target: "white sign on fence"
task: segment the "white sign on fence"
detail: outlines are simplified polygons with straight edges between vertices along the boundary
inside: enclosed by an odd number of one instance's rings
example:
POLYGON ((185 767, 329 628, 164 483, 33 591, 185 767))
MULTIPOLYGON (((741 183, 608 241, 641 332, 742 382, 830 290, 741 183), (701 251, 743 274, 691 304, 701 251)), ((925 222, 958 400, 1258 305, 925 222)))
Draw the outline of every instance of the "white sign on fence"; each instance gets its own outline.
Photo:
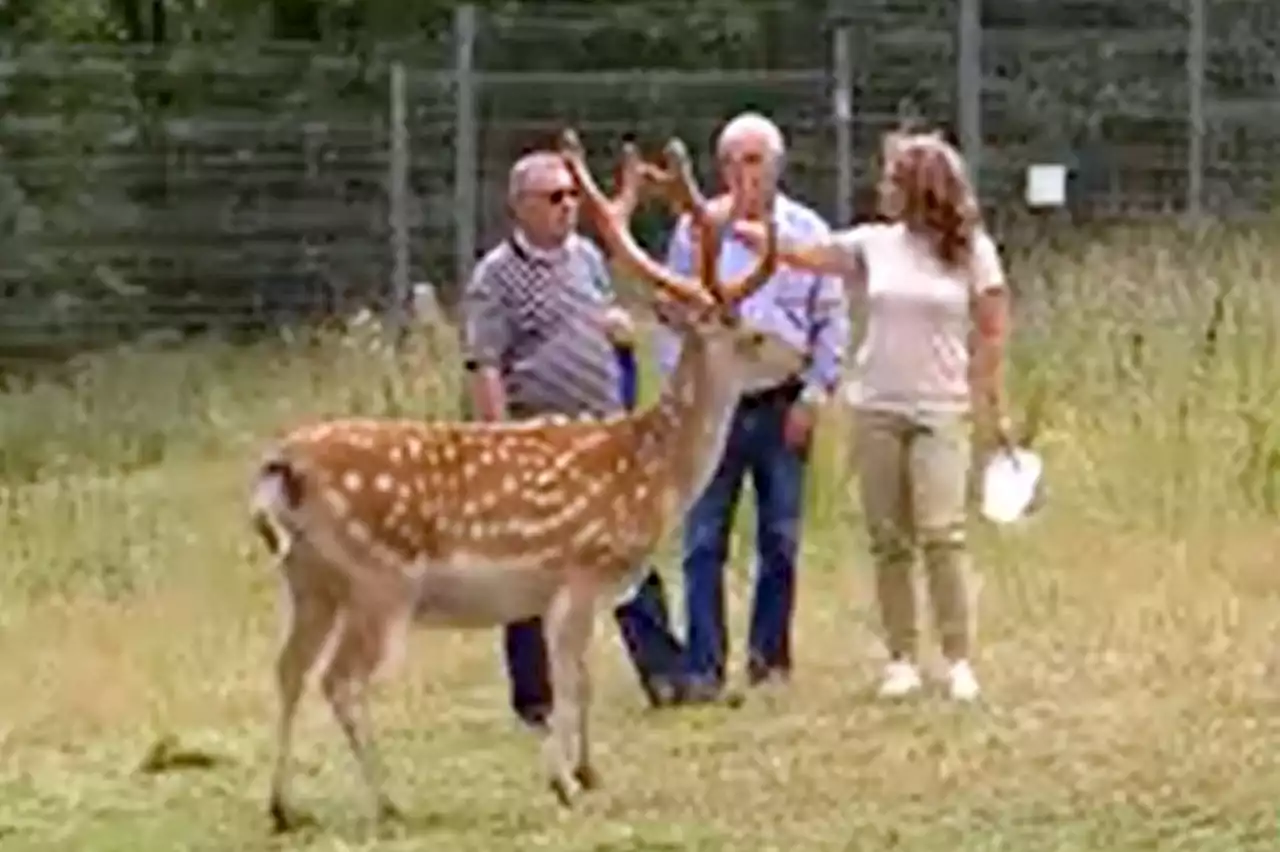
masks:
POLYGON ((1026 173, 1025 200, 1030 207, 1063 207, 1066 201, 1067 166, 1060 164, 1042 164, 1028 165, 1026 173))

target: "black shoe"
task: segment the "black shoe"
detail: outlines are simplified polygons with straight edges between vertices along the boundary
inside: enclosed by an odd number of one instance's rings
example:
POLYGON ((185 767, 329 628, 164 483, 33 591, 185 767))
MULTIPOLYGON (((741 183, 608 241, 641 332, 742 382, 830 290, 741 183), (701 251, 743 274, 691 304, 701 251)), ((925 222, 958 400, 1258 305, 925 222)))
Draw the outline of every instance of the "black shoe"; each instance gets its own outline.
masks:
POLYGON ((681 696, 681 685, 677 679, 665 676, 650 676, 644 680, 643 688, 652 709, 660 709, 678 704, 681 696))
POLYGON ((522 708, 515 712, 522 725, 537 733, 543 733, 547 730, 551 707, 542 705, 522 708))
POLYGON ((708 677, 690 677, 681 685, 678 698, 678 704, 686 706, 714 704, 721 702, 723 692, 723 685, 719 680, 708 677))
POLYGON ((748 685, 752 687, 773 684, 784 684, 789 682, 791 674, 790 667, 783 665, 769 665, 752 660, 747 666, 747 677, 748 685))

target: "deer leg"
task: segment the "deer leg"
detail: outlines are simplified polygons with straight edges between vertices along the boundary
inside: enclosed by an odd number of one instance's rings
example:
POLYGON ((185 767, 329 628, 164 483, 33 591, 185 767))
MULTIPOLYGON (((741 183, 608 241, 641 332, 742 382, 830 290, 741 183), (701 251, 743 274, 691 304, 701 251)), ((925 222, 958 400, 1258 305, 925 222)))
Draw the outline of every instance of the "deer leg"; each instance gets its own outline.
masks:
POLYGON ((386 793, 383 784, 383 770, 375 745, 367 710, 367 693, 369 684, 390 645, 386 634, 393 624, 374 607, 348 609, 346 623, 332 662, 323 676, 321 686, 335 718, 357 763, 373 803, 378 821, 398 821, 401 817, 400 810, 386 793))
POLYGON ((574 776, 585 792, 601 787, 601 778, 590 757, 589 734, 589 710, 592 694, 592 681, 590 671, 585 659, 585 652, 578 662, 578 724, 577 729, 578 737, 576 758, 573 771, 574 776))
POLYGON ((590 762, 587 725, 587 706, 590 699, 589 673, 584 659, 594 627, 594 597, 584 589, 569 586, 559 590, 544 619, 553 689, 553 705, 544 750, 552 790, 563 805, 569 807, 579 791, 599 785, 599 777, 590 762))
POLYGON ((297 708, 308 678, 336 627, 336 609, 329 598, 319 593, 309 594, 290 584, 287 589, 289 609, 285 638, 277 658, 276 671, 279 712, 277 727, 277 753, 271 783, 268 810, 274 832, 280 833, 288 832, 312 823, 311 817, 296 810, 290 804, 289 788, 291 777, 293 727, 297 708))

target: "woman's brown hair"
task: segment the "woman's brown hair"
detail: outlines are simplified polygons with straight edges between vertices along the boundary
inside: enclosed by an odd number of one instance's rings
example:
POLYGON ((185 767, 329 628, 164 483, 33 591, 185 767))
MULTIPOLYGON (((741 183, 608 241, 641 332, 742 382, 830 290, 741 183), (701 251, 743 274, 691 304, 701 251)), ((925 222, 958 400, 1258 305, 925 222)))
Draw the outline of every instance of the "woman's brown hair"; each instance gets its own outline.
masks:
POLYGON ((898 130, 885 135, 882 145, 882 169, 878 190, 879 213, 885 219, 904 223, 909 229, 930 239, 939 258, 948 266, 966 265, 971 257, 975 235, 981 227, 981 213, 960 153, 937 132, 898 130))

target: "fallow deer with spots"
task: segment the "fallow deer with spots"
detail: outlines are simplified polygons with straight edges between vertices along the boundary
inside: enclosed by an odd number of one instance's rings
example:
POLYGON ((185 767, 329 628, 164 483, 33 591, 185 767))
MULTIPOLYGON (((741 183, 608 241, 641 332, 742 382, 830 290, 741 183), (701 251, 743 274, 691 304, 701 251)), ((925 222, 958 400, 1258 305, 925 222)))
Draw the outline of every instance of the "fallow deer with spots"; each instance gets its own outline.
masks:
POLYGON ((677 369, 655 404, 643 411, 590 420, 547 419, 501 423, 431 423, 408 420, 342 419, 301 428, 275 444, 257 470, 252 499, 253 524, 277 557, 289 605, 288 631, 277 661, 278 743, 268 809, 277 831, 288 830, 304 818, 292 809, 288 795, 293 719, 306 679, 315 671, 383 819, 397 816, 396 806, 386 794, 363 708, 369 681, 398 660, 411 624, 452 628, 489 628, 541 614, 545 622, 555 699, 543 747, 551 787, 565 806, 600 781, 589 756, 587 712, 590 695, 586 658, 597 607, 635 582, 646 558, 704 488, 719 459, 739 394, 771 385, 803 368, 803 353, 739 322, 736 305, 770 278, 777 264, 774 234, 756 267, 734 282, 715 280, 719 232, 695 183, 684 147, 676 139, 667 147, 667 171, 648 164, 628 145, 617 195, 606 198, 590 173, 575 134, 567 132, 560 150, 614 259, 656 289, 666 321, 680 330, 684 344, 677 369), (699 275, 686 277, 662 266, 638 248, 628 229, 642 182, 657 183, 675 207, 689 211, 698 224, 702 248, 699 275))

